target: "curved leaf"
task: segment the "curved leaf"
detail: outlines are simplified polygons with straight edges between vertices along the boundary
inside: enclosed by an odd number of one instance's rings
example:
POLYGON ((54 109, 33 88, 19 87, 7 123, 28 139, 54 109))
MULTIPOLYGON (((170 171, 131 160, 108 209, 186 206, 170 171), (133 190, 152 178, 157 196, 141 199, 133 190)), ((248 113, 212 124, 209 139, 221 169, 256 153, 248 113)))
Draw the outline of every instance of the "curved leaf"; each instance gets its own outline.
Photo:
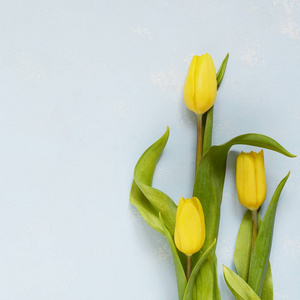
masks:
POLYGON ((179 256, 178 251, 175 245, 172 237, 170 233, 164 224, 163 218, 162 217, 160 212, 159 216, 162 227, 164 231, 164 234, 168 242, 169 243, 173 258, 175 269, 176 274, 177 282, 178 293, 179 299, 183 299, 184 292, 186 288, 187 284, 186 276, 179 256))
POLYGON ((208 248, 201 256, 199 260, 197 262, 193 269, 190 277, 186 287, 184 295, 183 300, 192 300, 193 290, 194 283, 201 267, 210 253, 215 250, 216 242, 216 240, 214 240, 214 241, 208 248))
POLYGON ((134 181, 132 185, 130 196, 130 203, 134 205, 138 209, 142 216, 148 224, 150 226, 161 233, 164 233, 158 216, 158 212, 161 212, 164 218, 166 224, 172 235, 174 234, 176 211, 176 205, 167 195, 151 186, 153 177, 157 162, 167 142, 169 134, 169 128, 167 128, 165 134, 156 142, 147 149, 140 158, 136 165, 134 172, 134 181))
POLYGON ((279 184, 274 193, 265 215, 261 223, 250 264, 249 275, 248 283, 256 293, 260 296, 262 291, 263 284, 268 264, 272 241, 273 229, 278 201, 282 190, 288 178, 290 173, 279 183, 279 184))
POLYGON ((225 266, 223 264, 223 272, 225 280, 230 290, 237 300, 260 300, 260 299, 257 295, 251 288, 241 277, 225 266))
POLYGON ((160 223, 157 217, 157 212, 152 205, 144 195, 136 184, 134 180, 133 181, 130 194, 130 203, 136 207, 143 218, 147 223, 148 225, 154 229, 162 234, 164 234, 160 223))

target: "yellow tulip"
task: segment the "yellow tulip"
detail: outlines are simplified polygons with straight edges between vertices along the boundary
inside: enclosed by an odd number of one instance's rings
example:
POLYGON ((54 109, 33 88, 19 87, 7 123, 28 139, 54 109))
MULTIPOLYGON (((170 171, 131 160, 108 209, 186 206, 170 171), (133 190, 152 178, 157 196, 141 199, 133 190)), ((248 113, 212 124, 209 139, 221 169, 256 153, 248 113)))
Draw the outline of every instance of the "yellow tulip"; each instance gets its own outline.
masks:
POLYGON ((197 114, 203 114, 210 109, 213 105, 215 101, 217 92, 217 87, 216 72, 214 64, 212 59, 209 54, 205 54, 201 56, 194 56, 191 62, 184 87, 184 100, 186 105, 189 109, 197 114))
POLYGON ((199 251, 203 245, 205 240, 205 222, 204 215, 201 203, 195 196, 190 199, 181 198, 178 205, 176 217, 176 221, 174 237, 175 243, 177 248, 182 252, 189 256, 199 251))
POLYGON ((257 210, 261 206, 264 201, 266 197, 266 183, 264 163, 264 154, 262 149, 259 153, 252 152, 248 153, 241 152, 237 158, 236 169, 236 185, 239 202, 244 206, 251 210, 257 210))

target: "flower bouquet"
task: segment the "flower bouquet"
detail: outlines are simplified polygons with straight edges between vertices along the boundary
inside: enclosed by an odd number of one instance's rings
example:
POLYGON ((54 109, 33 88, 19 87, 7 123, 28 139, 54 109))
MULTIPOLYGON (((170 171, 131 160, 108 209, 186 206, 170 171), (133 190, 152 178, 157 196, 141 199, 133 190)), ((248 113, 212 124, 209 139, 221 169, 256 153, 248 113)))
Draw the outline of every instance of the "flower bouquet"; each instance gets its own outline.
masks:
MULTIPOLYGON (((167 142, 169 135, 169 129, 153 144, 144 152, 138 161, 134 170, 134 177, 130 194, 130 203, 136 207, 147 224, 164 236, 168 242, 172 253, 177 281, 178 293, 178 300, 217 300, 221 298, 218 282, 216 248, 218 236, 223 189, 225 177, 227 155, 233 145, 247 145, 272 150, 289 157, 295 157, 273 139, 264 135, 252 133, 240 135, 221 145, 212 145, 213 111, 218 89, 222 82, 225 73, 229 55, 226 55, 217 73, 212 59, 209 53, 201 56, 194 56, 191 62, 184 87, 184 100, 187 107, 197 115, 197 140, 195 164, 195 176, 194 187, 190 198, 181 198, 177 206, 168 195, 152 186, 152 181, 157 162, 167 142)), ((237 157, 236 172, 236 185, 238 198, 241 204, 248 209, 242 221, 237 238, 234 256, 236 273, 223 265, 223 272, 226 283, 236 299, 254 299, 273 300, 273 291, 271 267, 269 260, 276 210, 280 194, 288 178, 289 174, 280 182, 270 202, 265 215, 261 220, 259 209, 265 200, 266 196, 266 183, 264 167, 264 154, 262 149, 260 152, 242 153, 237 157)))

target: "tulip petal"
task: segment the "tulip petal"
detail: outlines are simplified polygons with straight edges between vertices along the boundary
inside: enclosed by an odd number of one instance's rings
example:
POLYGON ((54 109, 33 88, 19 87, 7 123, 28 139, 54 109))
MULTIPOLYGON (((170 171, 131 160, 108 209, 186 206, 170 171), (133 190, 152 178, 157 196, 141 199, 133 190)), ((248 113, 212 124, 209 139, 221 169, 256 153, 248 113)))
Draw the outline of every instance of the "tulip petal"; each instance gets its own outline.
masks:
POLYGON ((264 168, 264 154, 262 149, 259 153, 255 153, 255 160, 256 180, 256 195, 258 203, 257 202, 258 207, 260 207, 264 201, 266 197, 267 190, 266 189, 265 166, 264 168))
POLYGON ((196 111, 194 96, 195 98, 195 85, 194 78, 197 62, 197 56, 193 56, 192 61, 191 61, 187 75, 187 76, 184 87, 184 100, 186 105, 190 110, 195 112, 195 109, 196 111))
POLYGON ((202 114, 209 110, 213 105, 216 99, 217 87, 216 72, 214 64, 212 58, 208 53, 199 57, 197 63, 195 72, 194 85, 195 85, 194 90, 195 88, 194 104, 196 108, 196 114, 202 114))

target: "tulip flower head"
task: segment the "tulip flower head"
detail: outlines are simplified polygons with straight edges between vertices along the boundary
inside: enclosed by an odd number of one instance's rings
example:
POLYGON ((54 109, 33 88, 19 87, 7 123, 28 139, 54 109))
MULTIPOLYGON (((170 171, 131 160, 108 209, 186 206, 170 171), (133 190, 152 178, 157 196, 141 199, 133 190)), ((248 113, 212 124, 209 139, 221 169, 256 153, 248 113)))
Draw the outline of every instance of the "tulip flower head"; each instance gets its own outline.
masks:
POLYGON ((189 256, 199 251, 203 245, 205 240, 205 222, 204 215, 201 203, 195 196, 190 199, 181 198, 178 205, 176 217, 176 221, 174 237, 175 243, 177 248, 182 252, 189 256))
POLYGON ((266 197, 266 183, 264 163, 264 154, 262 149, 259 153, 252 152, 248 153, 241 152, 237 158, 236 169, 236 185, 239 202, 244 206, 251 210, 257 210, 261 206, 264 201, 266 197))
POLYGON ((201 56, 194 56, 191 62, 184 87, 184 100, 187 107, 198 115, 203 114, 210 109, 213 105, 215 101, 217 92, 217 87, 216 72, 214 64, 212 59, 209 54, 205 54, 201 56))

